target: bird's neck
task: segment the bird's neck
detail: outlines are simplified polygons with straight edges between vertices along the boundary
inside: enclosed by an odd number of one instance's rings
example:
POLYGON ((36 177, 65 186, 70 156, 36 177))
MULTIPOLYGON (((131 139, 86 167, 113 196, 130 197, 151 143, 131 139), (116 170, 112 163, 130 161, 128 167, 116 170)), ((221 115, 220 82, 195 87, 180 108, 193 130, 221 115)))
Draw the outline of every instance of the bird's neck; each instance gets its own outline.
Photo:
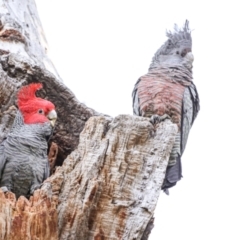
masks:
POLYGON ((171 55, 171 57, 168 56, 170 55, 161 55, 156 58, 153 58, 151 65, 150 63, 149 71, 150 71, 157 68, 161 67, 168 68, 185 68, 186 70, 187 71, 192 72, 192 61, 190 61, 186 58, 182 58, 177 56, 171 55))

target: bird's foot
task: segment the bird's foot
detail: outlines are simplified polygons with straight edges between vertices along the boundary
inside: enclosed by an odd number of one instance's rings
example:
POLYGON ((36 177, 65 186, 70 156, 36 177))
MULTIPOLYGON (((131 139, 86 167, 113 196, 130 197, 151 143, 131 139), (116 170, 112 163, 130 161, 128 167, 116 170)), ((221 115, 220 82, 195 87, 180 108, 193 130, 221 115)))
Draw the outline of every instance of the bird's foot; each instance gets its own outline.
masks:
POLYGON ((1 187, 1 190, 5 193, 9 191, 7 187, 6 186, 2 186, 4 187, 1 187))
POLYGON ((167 119, 171 119, 169 115, 165 114, 161 116, 159 115, 152 115, 150 119, 150 122, 154 125, 161 122, 162 121, 166 120, 167 119))

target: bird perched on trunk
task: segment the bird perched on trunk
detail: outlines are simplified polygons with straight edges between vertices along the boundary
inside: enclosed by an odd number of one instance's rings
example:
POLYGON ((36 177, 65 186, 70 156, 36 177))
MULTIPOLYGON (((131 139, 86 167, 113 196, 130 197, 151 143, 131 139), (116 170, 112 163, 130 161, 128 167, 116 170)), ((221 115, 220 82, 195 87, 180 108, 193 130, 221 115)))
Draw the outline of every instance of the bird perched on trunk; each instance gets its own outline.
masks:
POLYGON ((192 65, 193 61, 191 32, 189 28, 189 23, 187 19, 182 29, 177 27, 176 24, 173 32, 169 31, 166 34, 168 38, 166 42, 158 49, 154 56, 150 65, 148 73, 140 78, 135 85, 132 95, 133 99, 133 111, 135 115, 146 117, 150 117, 153 124, 155 124, 169 117, 178 127, 178 131, 173 148, 171 152, 164 182, 163 183, 162 188, 168 195, 168 188, 173 186, 182 178, 181 157, 185 148, 190 130, 197 115, 200 108, 199 103, 199 98, 197 90, 192 80, 192 65))
POLYGON ((29 197, 34 191, 40 187, 42 183, 49 175, 49 164, 47 155, 48 139, 52 133, 57 116, 54 104, 47 100, 35 96, 36 91, 42 88, 42 84, 38 83, 34 83, 29 85, 22 87, 18 93, 18 97, 17 101, 19 110, 15 118, 12 128, 7 137, 0 145, 0 187, 5 191, 11 191, 16 194, 17 198, 22 195, 29 197))

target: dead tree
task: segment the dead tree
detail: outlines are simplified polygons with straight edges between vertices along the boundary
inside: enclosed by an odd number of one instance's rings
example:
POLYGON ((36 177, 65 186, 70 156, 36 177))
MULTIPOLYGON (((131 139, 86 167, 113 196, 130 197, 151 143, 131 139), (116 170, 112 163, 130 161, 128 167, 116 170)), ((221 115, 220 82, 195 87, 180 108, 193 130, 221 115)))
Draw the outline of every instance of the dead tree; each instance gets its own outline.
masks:
POLYGON ((29 200, 22 196, 16 200, 15 195, 10 192, 4 194, 0 189, 0 240, 34 239, 49 240, 58 239, 65 240, 84 239, 88 240, 115 239, 147 239, 152 226, 152 219, 163 181, 168 160, 177 129, 176 125, 167 120, 159 124, 155 129, 147 118, 125 115, 120 115, 115 118, 99 113, 80 102, 68 88, 63 83, 46 53, 46 43, 34 0, 20 0, 10 1, 0 0, 0 143, 7 135, 13 122, 16 111, 16 93, 21 86, 34 82, 43 82, 43 88, 40 92, 41 97, 49 99, 55 104, 58 114, 58 121, 52 139, 52 143, 49 153, 49 157, 52 168, 52 175, 45 181, 40 189, 35 191, 33 196, 29 200), (53 168, 56 163, 56 169, 53 168))

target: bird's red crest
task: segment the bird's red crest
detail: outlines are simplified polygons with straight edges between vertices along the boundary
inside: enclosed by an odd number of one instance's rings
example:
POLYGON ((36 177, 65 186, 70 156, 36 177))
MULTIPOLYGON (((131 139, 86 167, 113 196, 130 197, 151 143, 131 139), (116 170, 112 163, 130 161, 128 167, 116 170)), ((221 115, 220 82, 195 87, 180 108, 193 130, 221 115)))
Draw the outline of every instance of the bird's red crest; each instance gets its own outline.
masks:
POLYGON ((36 91, 42 88, 42 84, 40 83, 33 83, 31 84, 30 84, 21 88, 18 94, 18 105, 20 109, 21 107, 21 106, 25 104, 27 101, 32 100, 37 97, 36 96, 36 94, 35 96, 36 91))

